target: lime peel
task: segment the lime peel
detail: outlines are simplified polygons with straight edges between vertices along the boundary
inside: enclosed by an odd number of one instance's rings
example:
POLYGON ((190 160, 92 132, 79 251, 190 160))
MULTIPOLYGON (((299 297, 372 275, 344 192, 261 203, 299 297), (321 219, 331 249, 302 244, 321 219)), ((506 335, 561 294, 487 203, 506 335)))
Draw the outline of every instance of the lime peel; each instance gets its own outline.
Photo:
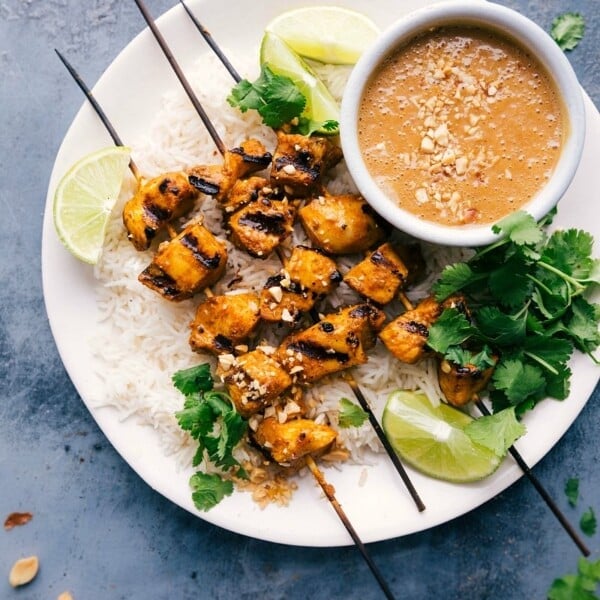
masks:
POLYGON ((472 417, 456 409, 444 404, 434 407, 424 393, 399 390, 390 394, 385 407, 382 422, 384 431, 397 455, 408 464, 427 475, 443 480, 458 483, 478 481, 490 475, 498 468, 502 459, 489 449, 472 441, 464 431, 465 427, 474 421, 472 417))
POLYGON ((75 163, 60 180, 55 192, 53 202, 53 215, 56 232, 63 245, 78 259, 89 264, 96 264, 99 258, 111 212, 117 200, 130 160, 131 148, 119 146, 110 146, 88 154, 75 163))
POLYGON ((336 6, 317 6, 313 7, 305 7, 287 11, 274 18, 266 27, 266 31, 275 34, 285 41, 291 48, 301 56, 329 64, 338 64, 353 65, 379 34, 379 29, 369 18, 359 12, 336 6))

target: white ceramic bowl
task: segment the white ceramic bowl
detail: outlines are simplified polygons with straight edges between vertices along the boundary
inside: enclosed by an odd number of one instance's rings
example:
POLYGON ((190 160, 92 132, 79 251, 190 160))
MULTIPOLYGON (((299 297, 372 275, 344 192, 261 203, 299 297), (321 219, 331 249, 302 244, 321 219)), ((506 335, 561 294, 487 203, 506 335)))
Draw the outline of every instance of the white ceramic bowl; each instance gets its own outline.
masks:
POLYGON ((566 190, 576 171, 581 156, 585 134, 585 113, 581 89, 569 61, 552 38, 531 20, 512 10, 486 1, 476 0, 451 0, 420 9, 406 16, 387 29, 361 58, 351 73, 342 102, 340 129, 342 147, 349 170, 362 195, 381 216, 397 228, 423 240, 445 245, 478 246, 490 243, 498 239, 490 224, 480 225, 445 226, 424 220, 404 210, 377 185, 366 166, 359 146, 358 133, 358 113, 365 88, 383 60, 414 37, 433 27, 448 25, 467 25, 490 29, 518 43, 544 66, 560 95, 564 109, 567 135, 557 164, 546 184, 523 208, 538 220, 554 207, 566 190))

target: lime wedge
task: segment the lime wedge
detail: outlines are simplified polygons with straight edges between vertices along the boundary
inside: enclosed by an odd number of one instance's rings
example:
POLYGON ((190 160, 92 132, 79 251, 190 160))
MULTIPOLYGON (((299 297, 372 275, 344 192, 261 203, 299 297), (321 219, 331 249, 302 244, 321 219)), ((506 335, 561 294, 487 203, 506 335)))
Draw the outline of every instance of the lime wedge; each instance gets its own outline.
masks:
MULTIPOLYGON (((260 56, 261 65, 266 64, 274 73, 286 76, 293 80, 308 101, 302 116, 314 121, 323 122, 331 120, 339 121, 339 106, 326 87, 309 66, 276 34, 266 32, 261 43, 260 56)), ((337 129, 334 131, 330 130, 321 132, 331 134, 337 133, 337 129)))
POLYGON ((425 394, 418 392, 396 391, 389 396, 383 415, 383 430, 399 457, 423 473, 436 478, 452 482, 470 482, 480 480, 492 474, 502 461, 496 454, 487 448, 474 443, 463 430, 473 419, 460 411, 443 404, 434 408, 425 394))
POLYGON ((130 148, 112 146, 89 154, 74 164, 59 182, 54 197, 53 212, 55 228, 62 243, 75 257, 89 264, 96 264, 101 251, 111 211, 118 197, 130 158, 130 148))
POLYGON ((334 64, 355 64, 363 52, 375 39, 379 33, 377 26, 363 14, 340 7, 332 6, 315 6, 286 11, 267 24, 266 31, 275 34, 285 41, 293 50, 302 56, 322 62, 334 64))

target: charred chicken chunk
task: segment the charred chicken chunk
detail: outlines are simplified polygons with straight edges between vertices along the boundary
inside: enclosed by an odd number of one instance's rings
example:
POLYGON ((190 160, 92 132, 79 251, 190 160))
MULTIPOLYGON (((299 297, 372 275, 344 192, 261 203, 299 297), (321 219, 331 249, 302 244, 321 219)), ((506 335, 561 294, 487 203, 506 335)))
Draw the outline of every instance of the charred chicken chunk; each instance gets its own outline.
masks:
POLYGON ((370 304, 359 304, 343 308, 338 312, 327 315, 318 323, 300 332, 292 334, 283 340, 277 351, 276 356, 286 370, 301 384, 312 383, 327 375, 347 369, 353 366, 366 363, 368 359, 367 351, 376 344, 376 332, 380 330, 385 318, 384 313, 370 304))
POLYGON ((299 218, 307 235, 315 245, 330 254, 351 254, 365 251, 384 237, 384 232, 371 208, 361 197, 353 195, 344 195, 334 196, 326 193, 313 200, 299 211, 299 218))
POLYGON ((344 281, 353 289, 370 300, 382 305, 391 302, 405 285, 409 271, 390 243, 385 243, 379 247, 366 258, 354 266, 344 277, 344 281))
POLYGON ((191 330, 189 341, 192 350, 196 352, 208 351, 217 354, 229 353, 233 354, 236 347, 250 337, 257 327, 260 320, 259 309, 259 298, 257 294, 251 292, 245 293, 216 296, 210 297, 199 305, 196 311, 195 317, 191 324, 191 330))
POLYGON ((271 162, 272 157, 260 141, 253 139, 247 139, 239 147, 226 151, 224 155, 222 164, 196 166, 188 170, 189 183, 202 193, 213 196, 219 201, 223 201, 227 196, 237 180, 255 172, 265 169, 271 162))
POLYGON ((271 173, 271 179, 275 185, 280 185, 295 195, 299 196, 304 195, 321 182, 321 178, 326 171, 337 164, 342 158, 342 150, 326 138, 317 136, 308 137, 303 135, 286 133, 282 131, 277 132, 278 143, 273 158, 271 173))
POLYGON ((220 356, 217 373, 225 384, 228 391, 237 410, 243 417, 247 418, 263 409, 283 394, 291 386, 292 381, 289 375, 274 358, 269 356, 261 350, 257 349, 237 357, 229 354, 220 356))
POLYGON ((293 251, 289 260, 279 274, 268 279, 261 294, 260 313, 262 319, 271 322, 282 322, 295 323, 302 313, 309 311, 317 302, 332 291, 337 283, 341 280, 341 276, 334 261, 318 250, 302 246, 296 246, 293 251))
POLYGON ((225 271, 227 260, 226 246, 198 221, 194 221, 185 227, 175 238, 161 244, 151 263, 138 277, 139 281, 165 298, 172 301, 180 301, 191 297, 205 288, 214 284, 222 276, 225 271))
POLYGON ((243 179, 236 181, 226 198, 222 200, 221 205, 227 215, 243 207, 259 199, 260 196, 268 196, 273 192, 268 180, 262 177, 254 176, 247 179, 243 179))
POLYGON ((380 338, 391 353, 403 363, 414 364, 429 354, 427 344, 429 329, 441 314, 443 309, 442 305, 435 301, 431 296, 421 301, 417 307, 404 313, 389 323, 379 334, 380 338))
POLYGON ((438 366, 438 378, 440 387, 447 401, 452 405, 458 407, 463 406, 471 401, 475 399, 476 395, 486 387, 493 373, 495 366, 491 366, 482 370, 471 364, 465 365, 458 365, 446 360, 441 360, 438 366))
POLYGON ((428 297, 423 300, 412 310, 407 311, 389 323, 379 334, 380 338, 391 353, 400 361, 409 364, 414 364, 432 353, 427 347, 430 328, 440 316, 444 309, 451 308, 458 310, 470 319, 470 315, 464 296, 456 294, 449 297, 443 302, 439 303, 432 297, 428 297))
POLYGON ((254 436, 255 440, 276 463, 283 464, 292 463, 307 455, 312 455, 324 452, 330 448, 336 438, 336 432, 330 426, 323 424, 318 424, 311 420, 305 419, 299 419, 291 420, 281 423, 275 418, 266 418, 259 424, 254 436))
POLYGON ((142 251, 148 249, 153 239, 170 221, 183 215, 190 211, 199 195, 198 190, 189 183, 186 174, 181 172, 171 172, 142 183, 136 193, 125 205, 123 211, 123 222, 129 239, 137 250, 142 251))
POLYGON ((250 203, 231 215, 228 221, 228 225, 231 235, 231 241, 239 248, 244 250, 253 257, 265 259, 291 234, 295 217, 295 207, 289 203, 287 199, 280 200, 274 199, 261 193, 256 201, 250 203))

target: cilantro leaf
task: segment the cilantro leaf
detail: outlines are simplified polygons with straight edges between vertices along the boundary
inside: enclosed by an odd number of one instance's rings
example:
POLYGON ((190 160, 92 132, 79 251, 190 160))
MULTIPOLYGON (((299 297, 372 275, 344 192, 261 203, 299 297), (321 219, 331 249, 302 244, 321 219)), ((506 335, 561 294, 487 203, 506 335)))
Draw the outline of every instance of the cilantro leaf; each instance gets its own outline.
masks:
POLYGON ((236 84, 227 99, 231 106, 239 108, 242 113, 252 108, 258 111, 266 125, 274 128, 278 128, 300 116, 306 105, 306 98, 291 78, 273 73, 267 65, 263 65, 258 79, 252 83, 245 79, 236 84))
POLYGON ((542 261, 551 264, 555 268, 575 278, 584 280, 591 275, 595 262, 591 257, 593 245, 593 236, 585 231, 574 229, 555 231, 549 239, 541 257, 542 261))
POLYGON ((467 263, 462 262, 446 266, 443 270, 438 281, 433 284, 432 289, 436 299, 439 303, 444 300, 449 296, 458 291, 463 289, 474 280, 475 274, 471 268, 467 263))
POLYGON ((517 421, 514 407, 505 409, 492 415, 484 416, 477 419, 468 424, 464 430, 465 432, 473 442, 486 447, 494 452, 498 457, 502 458, 517 439, 526 433, 526 427, 517 421))
POLYGON ((544 366, 556 375, 569 359, 573 351, 573 345, 567 340, 554 336, 530 335, 524 341, 523 347, 525 354, 544 366))
POLYGON ((533 285, 531 281, 527 276, 529 267, 521 258, 514 256, 498 268, 491 272, 488 279, 488 285, 494 297, 502 305, 510 308, 515 307, 521 307, 527 300, 531 294, 533 285))
POLYGON ((368 414, 359 406, 346 398, 341 398, 339 404, 339 425, 341 428, 360 427, 368 418, 368 414))
POLYGON ((571 314, 566 323, 566 331, 573 339, 578 348, 584 352, 590 353, 600 345, 600 333, 598 329, 598 318, 595 306, 589 303, 581 297, 576 297, 571 306, 571 314))
MULTIPOLYGON (((211 461, 216 467, 226 470, 237 467, 237 475, 242 477, 247 476, 234 455, 234 450, 247 431, 247 424, 236 410, 230 397, 225 393, 212 389, 213 380, 210 371, 210 365, 204 364, 193 368, 179 371, 173 375, 173 382, 186 396, 182 410, 175 413, 179 426, 198 442, 198 447, 193 459, 193 465, 198 466, 205 460, 211 461)), ((194 502, 199 509, 208 511, 214 501, 221 499, 231 483, 227 482, 217 485, 216 481, 222 481, 218 475, 205 476, 206 474, 199 472, 194 480, 194 502)))
POLYGON ((337 132, 339 128, 339 123, 335 120, 317 121, 300 116, 297 128, 298 133, 306 136, 310 136, 314 133, 333 134, 337 132))
POLYGON ((589 507, 588 510, 583 513, 580 520, 580 527, 582 532, 591 537, 596 533, 597 527, 597 520, 594 512, 592 507, 589 507))
POLYGON ((519 246, 528 244, 533 245, 537 244, 543 240, 544 236, 542 229, 531 215, 523 211, 518 211, 511 214, 495 224, 492 228, 495 233, 502 232, 507 235, 508 239, 519 246))
POLYGON ((579 495, 579 479, 575 478, 569 478, 565 485, 565 494, 569 503, 571 507, 575 507, 577 503, 579 495))
POLYGON ((477 312, 475 316, 477 324, 480 330, 485 337, 496 346, 503 346, 520 344, 524 340, 526 332, 526 321, 527 313, 512 315, 504 313, 499 309, 493 306, 484 306, 477 312))
POLYGON ((477 331, 471 325, 464 314, 453 308, 449 308, 444 310, 438 319, 429 329, 429 334, 427 344, 435 351, 444 355, 450 346, 460 345, 472 336, 477 331))
POLYGON ((567 366, 561 365, 557 370, 556 374, 547 371, 545 375, 546 379, 546 383, 545 394, 550 397, 559 400, 563 400, 568 397, 570 390, 570 385, 571 371, 567 366))
POLYGON ((173 385, 183 394, 187 396, 196 393, 211 390, 213 387, 213 380, 210 371, 210 366, 207 362, 190 368, 177 371, 172 377, 173 385))
POLYGON ((192 497, 194 504, 198 510, 204 511, 208 511, 220 502, 223 498, 232 494, 233 490, 233 485, 231 481, 222 479, 218 474, 209 474, 198 472, 191 476, 189 483, 192 490, 192 497))
POLYGON ((553 21, 551 27, 551 36, 557 43, 562 50, 573 50, 578 44, 583 37, 585 28, 585 22, 582 14, 571 12, 558 15, 553 21))
POLYGON ((516 405, 543 392, 546 382, 541 368, 533 365, 523 363, 514 359, 501 360, 492 377, 493 382, 496 389, 503 391, 511 405, 516 405))
POLYGON ((495 365, 497 361, 493 356, 492 352, 489 346, 485 345, 480 352, 476 353, 476 354, 467 349, 457 346, 450 346, 444 357, 449 361, 457 365, 462 366, 472 365, 473 366, 481 371, 483 371, 495 365))

